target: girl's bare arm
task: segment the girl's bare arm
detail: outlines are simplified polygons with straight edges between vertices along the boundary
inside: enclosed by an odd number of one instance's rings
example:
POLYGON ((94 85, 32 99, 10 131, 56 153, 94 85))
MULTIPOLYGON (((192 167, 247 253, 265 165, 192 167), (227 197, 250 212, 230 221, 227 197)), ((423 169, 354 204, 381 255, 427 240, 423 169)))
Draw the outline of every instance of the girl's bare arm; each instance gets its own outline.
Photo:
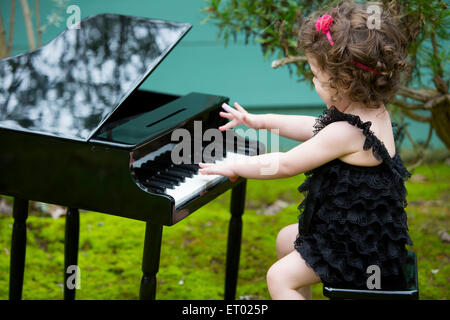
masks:
POLYGON ((274 179, 285 178, 297 175, 313 169, 342 156, 362 150, 365 138, 359 129, 345 122, 334 122, 324 128, 312 138, 287 152, 279 152, 260 155, 251 157, 228 164, 210 164, 200 163, 201 169, 198 171, 203 174, 216 174, 229 177, 232 181, 236 180, 238 176, 254 179, 274 179))
POLYGON ((234 103, 235 109, 226 104, 222 106, 226 112, 221 112, 220 115, 225 118, 232 120, 218 129, 223 130, 230 129, 240 124, 244 124, 253 129, 277 129, 280 136, 286 137, 294 140, 303 141, 310 139, 313 135, 313 126, 316 120, 316 117, 300 115, 261 114, 253 114, 249 113, 237 103, 234 103))
POLYGON ((313 135, 313 126, 316 121, 316 117, 303 115, 291 115, 269 114, 256 115, 260 117, 260 121, 262 125, 262 129, 279 129, 279 135, 284 137, 303 142, 309 140, 313 135))

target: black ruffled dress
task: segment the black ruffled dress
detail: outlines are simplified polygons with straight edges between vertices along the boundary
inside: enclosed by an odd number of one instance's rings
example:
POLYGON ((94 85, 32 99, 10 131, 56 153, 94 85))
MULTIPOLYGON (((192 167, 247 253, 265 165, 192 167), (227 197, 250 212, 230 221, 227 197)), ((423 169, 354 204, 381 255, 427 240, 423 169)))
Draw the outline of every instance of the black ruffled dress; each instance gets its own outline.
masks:
POLYGON ((372 272, 367 273, 367 268, 371 265, 377 265, 381 273, 381 290, 398 290, 407 288, 402 269, 407 257, 406 244, 413 245, 408 233, 406 213, 404 209, 407 205, 404 181, 411 176, 398 154, 391 158, 383 143, 370 131, 371 122, 362 122, 358 116, 342 113, 333 106, 322 114, 316 121, 314 135, 329 124, 336 121, 346 121, 361 129, 366 138, 363 150, 372 149, 375 157, 383 161, 380 165, 369 167, 351 165, 336 159, 306 173, 306 181, 297 189, 305 194, 305 199, 298 207, 301 213, 299 217, 299 234, 294 245, 302 257, 321 279, 324 285, 337 288, 368 289, 367 281, 372 272))

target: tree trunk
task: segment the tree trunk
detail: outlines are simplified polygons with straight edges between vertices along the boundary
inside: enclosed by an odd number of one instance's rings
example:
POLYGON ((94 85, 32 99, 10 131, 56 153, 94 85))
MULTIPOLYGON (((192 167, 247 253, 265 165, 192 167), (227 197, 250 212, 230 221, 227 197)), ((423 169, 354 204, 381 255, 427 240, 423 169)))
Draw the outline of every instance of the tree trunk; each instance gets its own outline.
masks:
POLYGON ((450 102, 448 98, 447 98, 432 108, 432 118, 431 123, 433 126, 437 135, 444 143, 449 150, 450 148, 450 132, 449 128, 450 118, 450 102))
POLYGON ((6 37, 6 33, 3 24, 3 20, 0 11, 0 58, 6 57, 7 55, 7 48, 6 37))

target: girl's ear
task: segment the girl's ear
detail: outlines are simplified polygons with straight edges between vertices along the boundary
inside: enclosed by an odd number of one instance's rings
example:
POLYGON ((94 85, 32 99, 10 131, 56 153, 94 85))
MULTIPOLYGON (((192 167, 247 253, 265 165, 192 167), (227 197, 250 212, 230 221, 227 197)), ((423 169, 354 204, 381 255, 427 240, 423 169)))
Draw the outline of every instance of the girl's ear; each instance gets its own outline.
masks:
POLYGON ((336 103, 343 99, 342 98, 341 94, 339 93, 337 89, 332 89, 330 85, 329 88, 331 88, 334 92, 331 93, 330 97, 332 102, 335 103, 336 103))

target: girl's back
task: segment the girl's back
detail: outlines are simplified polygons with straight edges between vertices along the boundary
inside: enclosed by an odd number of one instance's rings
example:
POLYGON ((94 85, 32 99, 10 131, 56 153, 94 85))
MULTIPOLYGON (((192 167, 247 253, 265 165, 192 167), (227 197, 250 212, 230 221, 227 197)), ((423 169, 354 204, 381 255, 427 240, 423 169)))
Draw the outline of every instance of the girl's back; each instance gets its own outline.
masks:
MULTIPOLYGON (((372 114, 365 116, 359 115, 359 116, 363 122, 371 121, 371 130, 376 137, 383 143, 387 150, 390 156, 393 157, 396 153, 395 143, 393 131, 392 124, 389 114, 384 108, 382 111, 377 110, 372 114)), ((374 166, 380 164, 380 161, 375 158, 370 150, 361 150, 361 151, 351 154, 340 157, 343 162, 360 166, 374 166)))

